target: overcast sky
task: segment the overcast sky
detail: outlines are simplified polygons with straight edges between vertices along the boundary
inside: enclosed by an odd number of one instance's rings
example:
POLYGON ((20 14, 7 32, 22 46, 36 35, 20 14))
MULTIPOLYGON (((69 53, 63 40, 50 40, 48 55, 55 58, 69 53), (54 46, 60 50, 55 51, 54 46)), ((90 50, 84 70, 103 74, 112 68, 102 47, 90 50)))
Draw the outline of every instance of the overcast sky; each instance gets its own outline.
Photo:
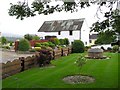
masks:
MULTIPOLYGON (((12 17, 8 15, 8 10, 10 6, 10 3, 17 3, 18 0, 5 0, 0 0, 0 32, 5 33, 9 33, 23 35, 28 33, 31 34, 36 34, 40 35, 40 31, 39 33, 37 32, 39 28, 40 28, 44 21, 55 20, 59 20, 74 19, 85 18, 87 22, 89 27, 91 27, 92 23, 93 23, 98 20, 98 19, 99 18, 95 17, 95 15, 97 11, 98 6, 97 5, 93 5, 87 8, 86 8, 74 13, 66 12, 68 13, 64 12, 56 13, 49 15, 38 15, 34 17, 28 18, 23 19, 25 20, 16 19, 16 17, 12 17)), ((99 14, 99 16, 102 20, 103 19, 103 15, 101 14, 99 14)), ((34 0, 32 0, 28 0, 30 5, 30 3, 34 0)), ((105 10, 102 12, 107 11, 107 8, 102 9, 105 10)), ((25 1, 23 0, 19 0, 20 1, 25 1)))

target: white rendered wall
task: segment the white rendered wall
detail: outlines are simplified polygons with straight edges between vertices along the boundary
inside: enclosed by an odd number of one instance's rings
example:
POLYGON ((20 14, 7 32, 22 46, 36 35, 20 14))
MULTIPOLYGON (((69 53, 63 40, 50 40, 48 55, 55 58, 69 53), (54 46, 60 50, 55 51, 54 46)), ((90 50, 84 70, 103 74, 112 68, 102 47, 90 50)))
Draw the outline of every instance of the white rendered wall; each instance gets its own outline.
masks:
MULTIPOLYGON (((69 36, 69 31, 61 31, 61 33, 62 34, 58 35, 58 32, 38 32, 40 33, 40 37, 44 37, 42 38, 45 39, 45 36, 57 36, 58 39, 68 38, 70 42, 70 45, 72 41, 73 42, 75 40, 80 40, 80 31, 79 30, 77 31, 73 31, 71 36, 70 34, 69 36)), ((89 35, 90 29, 87 24, 86 21, 85 19, 81 29, 81 42, 82 40, 85 46, 89 46, 89 35), (87 45, 86 43, 87 41, 87 45)))
POLYGON ((86 21, 85 19, 82 27, 81 30, 81 41, 83 41, 85 46, 89 46, 89 35, 90 29, 87 24, 86 21), (88 44, 85 43, 86 41, 87 43, 88 44))
POLYGON ((62 39, 67 38, 69 39, 71 45, 71 41, 72 43, 75 39, 76 40, 80 39, 80 31, 73 31, 71 36, 70 34, 69 36, 69 31, 61 31, 61 33, 62 34, 58 35, 58 32, 40 32, 40 37, 44 37, 42 38, 45 39, 45 36, 57 36, 58 39, 62 39))

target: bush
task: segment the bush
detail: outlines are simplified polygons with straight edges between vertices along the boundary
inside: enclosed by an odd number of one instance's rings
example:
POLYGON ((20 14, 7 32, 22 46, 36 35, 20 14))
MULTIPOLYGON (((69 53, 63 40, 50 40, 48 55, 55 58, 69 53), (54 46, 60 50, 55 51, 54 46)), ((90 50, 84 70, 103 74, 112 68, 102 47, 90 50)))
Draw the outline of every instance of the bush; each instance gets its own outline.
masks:
POLYGON ((28 40, 26 39, 22 39, 19 41, 18 50, 21 51, 28 51, 30 47, 30 44, 28 40))
POLYGON ((41 47, 35 47, 34 50, 39 51, 41 50, 41 47))
POLYGON ((53 42, 47 42, 49 43, 49 47, 54 48, 55 48, 55 44, 51 43, 53 42))
POLYGON ((40 50, 40 51, 38 59, 38 63, 40 67, 43 66, 48 65, 46 64, 50 64, 51 59, 52 61, 52 56, 49 50, 42 50, 44 49, 40 50))
POLYGON ((59 39, 60 43, 60 45, 64 45, 65 44, 65 40, 63 39, 59 39))
POLYGON ((14 45, 13 44, 13 42, 10 42, 10 46, 14 45))
POLYGON ((117 45, 113 46, 113 50, 112 48, 113 52, 115 52, 119 51, 119 47, 120 46, 117 45))
POLYGON ((32 52, 36 52, 36 50, 35 49, 31 49, 28 51, 32 52))
POLYGON ((59 45, 60 43, 59 39, 55 38, 51 38, 49 41, 56 45, 59 45))
POLYGON ((40 44, 44 46, 49 46, 49 43, 48 42, 44 42, 40 44))
POLYGON ((85 51, 89 51, 87 50, 91 48, 91 46, 86 46, 85 49, 85 51))
POLYGON ((47 50, 52 51, 54 50, 50 47, 46 47, 47 50))
POLYGON ((42 46, 41 49, 47 49, 47 47, 46 46, 42 46))
POLYGON ((108 47, 107 50, 110 51, 113 49, 110 47, 108 47))
POLYGON ((2 46, 2 48, 6 49, 10 49, 10 46, 2 46))
POLYGON ((69 45, 69 41, 68 38, 66 38, 64 39, 65 45, 69 45))
POLYGON ((78 40, 74 40, 73 45, 72 43, 73 53, 83 53, 85 48, 84 47, 84 43, 82 41, 78 40))
POLYGON ((41 47, 42 46, 41 43, 35 43, 35 47, 41 47))
POLYGON ((80 55, 76 61, 75 63, 77 66, 81 68, 86 62, 87 61, 85 57, 81 55, 80 55))

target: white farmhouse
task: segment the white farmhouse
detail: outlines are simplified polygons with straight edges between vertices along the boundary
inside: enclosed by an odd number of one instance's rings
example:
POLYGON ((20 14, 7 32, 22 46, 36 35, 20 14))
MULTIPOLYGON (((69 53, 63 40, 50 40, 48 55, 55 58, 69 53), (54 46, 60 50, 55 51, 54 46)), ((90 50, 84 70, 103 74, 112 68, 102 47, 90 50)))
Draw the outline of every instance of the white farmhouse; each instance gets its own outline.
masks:
POLYGON ((83 18, 79 19, 76 19, 62 20, 46 21, 45 21, 38 31, 39 33, 40 31, 40 36, 44 37, 42 38, 45 39, 45 36, 57 36, 58 39, 68 38, 70 42, 70 44, 75 40, 81 40, 83 41, 85 46, 88 46, 89 44, 89 31, 90 31, 88 26, 87 25, 86 20, 83 18))

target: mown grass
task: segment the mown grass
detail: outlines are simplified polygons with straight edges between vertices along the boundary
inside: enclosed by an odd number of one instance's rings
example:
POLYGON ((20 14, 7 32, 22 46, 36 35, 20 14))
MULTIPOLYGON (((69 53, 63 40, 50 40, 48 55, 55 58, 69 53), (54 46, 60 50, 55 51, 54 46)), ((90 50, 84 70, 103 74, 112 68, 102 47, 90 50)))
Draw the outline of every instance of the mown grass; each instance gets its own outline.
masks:
POLYGON ((105 53, 105 55, 111 57, 110 59, 104 60, 87 60, 87 62, 80 71, 77 66, 76 66, 74 62, 75 62, 77 58, 80 54, 72 54, 68 56, 59 58, 60 59, 54 60, 52 61, 52 65, 55 65, 55 67, 53 68, 33 68, 17 74, 7 78, 2 81, 2 84, 3 88, 117 88, 118 86, 118 53, 105 53), (68 84, 62 81, 64 80, 62 80, 65 76, 78 74, 80 73, 81 74, 92 76, 96 79, 94 83, 88 84, 68 84))

